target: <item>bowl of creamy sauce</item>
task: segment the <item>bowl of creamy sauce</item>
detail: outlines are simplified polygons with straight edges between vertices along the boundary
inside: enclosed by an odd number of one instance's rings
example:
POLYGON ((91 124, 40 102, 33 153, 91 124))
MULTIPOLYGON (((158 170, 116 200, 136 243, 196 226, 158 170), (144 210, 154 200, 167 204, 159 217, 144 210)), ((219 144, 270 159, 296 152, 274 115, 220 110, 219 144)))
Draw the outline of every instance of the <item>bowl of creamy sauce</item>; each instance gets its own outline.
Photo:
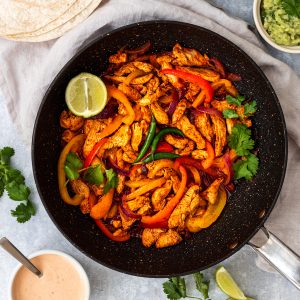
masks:
POLYGON ((11 278, 10 284, 9 299, 14 300, 36 300, 40 299, 45 300, 64 300, 68 299, 77 300, 88 300, 90 293, 90 287, 87 275, 82 266, 71 256, 59 251, 53 250, 43 250, 34 253, 29 256, 30 261, 44 274, 40 277, 38 277, 22 265, 17 266, 11 278))

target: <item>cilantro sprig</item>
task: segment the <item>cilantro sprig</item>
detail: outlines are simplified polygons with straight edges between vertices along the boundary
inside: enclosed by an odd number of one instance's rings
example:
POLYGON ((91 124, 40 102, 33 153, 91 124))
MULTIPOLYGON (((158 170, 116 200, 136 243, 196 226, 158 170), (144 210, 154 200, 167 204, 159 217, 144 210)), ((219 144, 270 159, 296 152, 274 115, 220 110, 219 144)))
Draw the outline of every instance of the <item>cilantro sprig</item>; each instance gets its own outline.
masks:
MULTIPOLYGON (((257 108, 257 103, 254 99, 253 101, 245 103, 244 106, 244 113, 241 115, 240 115, 233 109, 225 109, 223 112, 223 114, 224 118, 228 119, 228 118, 232 119, 233 118, 237 118, 241 117, 242 118, 246 116, 247 117, 251 116, 256 112, 257 108)), ((245 100, 245 96, 239 95, 235 96, 237 97, 235 98, 230 95, 228 95, 227 94, 226 99, 229 104, 233 104, 239 107, 240 107, 245 100)))
POLYGON ((258 158, 253 154, 251 153, 246 157, 241 160, 240 160, 233 165, 234 175, 235 173, 235 179, 245 178, 247 180, 251 180, 256 173, 257 173, 259 162, 258 158))
POLYGON ((282 5, 285 11, 289 16, 293 16, 299 18, 300 20, 300 0, 282 0, 282 5))
POLYGON ((0 197, 2 196, 5 189, 11 200, 22 202, 15 208, 17 209, 11 211, 11 215, 17 218, 17 222, 23 223, 29 220, 36 213, 35 209, 33 205, 29 199, 30 191, 29 187, 26 186, 24 177, 20 171, 11 167, 11 158, 15 153, 14 149, 10 147, 5 147, 0 150, 0 197))
POLYGON ((187 295, 186 290, 186 288, 185 279, 179 276, 170 278, 169 280, 163 283, 163 290, 169 300, 176 300, 184 298, 190 298, 194 299, 203 300, 209 299, 208 293, 209 287, 209 281, 204 280, 204 277, 202 273, 198 272, 194 274, 193 275, 196 286, 196 289, 202 294, 203 298, 204 299, 197 297, 187 295))

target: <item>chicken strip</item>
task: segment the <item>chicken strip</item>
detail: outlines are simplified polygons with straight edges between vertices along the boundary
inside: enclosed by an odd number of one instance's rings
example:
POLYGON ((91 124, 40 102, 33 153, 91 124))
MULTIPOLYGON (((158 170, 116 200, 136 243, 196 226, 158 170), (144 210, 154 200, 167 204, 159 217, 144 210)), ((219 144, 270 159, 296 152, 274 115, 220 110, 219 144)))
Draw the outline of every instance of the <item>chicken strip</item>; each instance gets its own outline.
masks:
POLYGON ((154 210, 157 211, 162 210, 166 203, 166 198, 170 192, 172 187, 172 182, 171 180, 167 180, 165 184, 160 188, 157 188, 153 193, 151 198, 151 202, 154 210))
POLYGON ((197 113, 195 117, 195 125, 196 127, 205 138, 211 143, 214 135, 214 132, 211 124, 210 121, 208 114, 204 113, 197 113))
POLYGON ((175 58, 172 63, 177 65, 184 66, 202 66, 207 64, 206 60, 197 50, 188 48, 184 48, 179 44, 177 42, 173 48, 172 52, 175 58))
POLYGON ((153 73, 150 73, 145 75, 132 79, 134 80, 131 80, 130 84, 137 85, 142 85, 146 83, 151 80, 152 77, 154 76, 153 73))
POLYGON ((142 237, 142 244, 146 247, 151 247, 157 240, 161 234, 165 232, 165 230, 160 228, 146 228, 143 230, 142 237))
POLYGON ((75 138, 76 133, 68 129, 66 129, 62 134, 62 141, 65 141, 63 142, 69 143, 73 138, 74 136, 75 138))
POLYGON ((119 52, 115 54, 110 56, 109 58, 109 62, 115 64, 123 63, 127 62, 127 53, 123 53, 119 52))
POLYGON ((169 123, 169 119, 167 114, 160 106, 157 102, 155 102, 151 104, 151 110, 156 120, 159 124, 162 124, 167 125, 169 123))
POLYGON ((145 204, 150 203, 150 201, 149 197, 145 196, 139 196, 134 199, 126 202, 130 210, 135 211, 139 209, 145 205, 145 204))
POLYGON ((183 148, 185 149, 177 149, 176 148, 175 153, 178 154, 182 156, 186 156, 191 154, 194 149, 195 143, 193 141, 189 140, 188 141, 187 146, 183 148))
POLYGON ((184 114, 186 110, 187 106, 187 101, 184 99, 180 101, 176 107, 176 108, 172 116, 172 124, 174 124, 179 121, 179 120, 184 114))
POLYGON ((118 194, 122 193, 123 190, 125 185, 125 181, 126 177, 124 175, 120 174, 116 175, 118 176, 118 182, 116 190, 118 194))
POLYGON ((207 151, 203 150, 200 150, 199 149, 192 151, 192 153, 191 154, 193 158, 203 160, 207 158, 208 156, 208 155, 207 151))
POLYGON ((142 140, 143 134, 142 128, 138 122, 136 122, 131 125, 132 133, 131 141, 131 145, 134 151, 138 151, 139 150, 139 146, 142 140))
POLYGON ((215 203, 217 199, 220 186, 223 181, 223 178, 217 178, 217 179, 213 181, 213 182, 206 190, 201 193, 201 196, 210 203, 213 204, 215 203))
POLYGON ((178 149, 184 149, 188 143, 189 140, 186 138, 174 136, 170 134, 166 134, 164 138, 165 138, 166 142, 167 142, 173 146, 178 149))
POLYGON ((124 161, 129 163, 133 163, 137 156, 137 152, 136 152, 133 150, 131 145, 129 141, 125 146, 122 147, 123 152, 124 150, 123 156, 124 157, 122 157, 124 161))
POLYGON ((61 114, 60 117, 60 126, 66 129, 70 129, 72 131, 76 131, 80 129, 84 124, 84 120, 83 117, 76 116, 72 113, 69 111, 64 110, 61 114))
POLYGON ((177 69, 200 76, 204 79, 211 82, 214 82, 220 79, 220 75, 219 73, 208 68, 207 67, 203 68, 197 68, 185 67, 177 66, 176 69, 177 69))
POLYGON ((215 134, 216 137, 215 142, 215 156, 217 157, 221 155, 224 147, 225 146, 227 142, 226 135, 226 125, 224 119, 214 115, 212 115, 210 116, 212 121, 215 134))
POLYGON ((174 228, 178 227, 178 230, 183 230, 184 228, 185 221, 186 217, 193 213, 198 206, 200 201, 199 192, 199 186, 197 185, 192 185, 188 190, 175 208, 170 217, 168 221, 168 224, 169 228, 174 228))
POLYGON ((88 186, 80 179, 75 179, 77 180, 70 180, 70 182, 72 189, 75 194, 83 195, 84 197, 84 199, 88 199, 90 194, 90 190, 88 186))
POLYGON ((118 85, 118 89, 122 91, 129 99, 135 102, 139 101, 142 97, 138 91, 134 88, 130 86, 125 84, 126 83, 121 83, 118 85))
POLYGON ((194 125, 190 123, 189 118, 188 120, 187 116, 182 116, 182 118, 174 125, 183 132, 185 136, 189 138, 195 142, 196 144, 198 149, 202 149, 205 148, 205 141, 202 136, 198 131, 194 125))
POLYGON ((171 229, 167 230, 169 231, 160 234, 156 242, 156 248, 162 248, 172 246, 177 244, 181 242, 182 240, 181 236, 175 231, 171 229))
POLYGON ((106 149, 110 149, 114 147, 123 147, 130 141, 131 135, 131 131, 130 126, 126 125, 122 125, 115 134, 108 138, 107 142, 105 143, 103 148, 106 149))

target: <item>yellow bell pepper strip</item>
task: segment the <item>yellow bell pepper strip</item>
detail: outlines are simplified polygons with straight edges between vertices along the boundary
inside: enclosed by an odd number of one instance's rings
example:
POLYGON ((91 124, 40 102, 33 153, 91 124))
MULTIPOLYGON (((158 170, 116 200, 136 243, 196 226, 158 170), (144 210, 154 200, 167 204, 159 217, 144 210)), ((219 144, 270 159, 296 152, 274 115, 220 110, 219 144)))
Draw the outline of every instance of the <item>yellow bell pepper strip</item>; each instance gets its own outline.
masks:
POLYGON ((117 242, 124 242, 130 239, 130 234, 127 233, 122 235, 113 235, 101 220, 95 220, 96 224, 103 233, 106 236, 110 239, 117 242))
POLYGON ((131 125, 134 121, 135 117, 135 113, 130 102, 124 93, 118 89, 116 87, 107 85, 107 91, 109 96, 116 99, 116 100, 124 105, 126 110, 127 110, 128 115, 123 118, 123 122, 128 125, 131 125))
POLYGON ((113 197, 114 193, 114 188, 111 188, 108 193, 102 196, 101 200, 95 205, 91 208, 90 216, 95 219, 100 219, 105 217, 109 211, 112 204, 113 197))
POLYGON ((79 144, 82 145, 85 139, 85 135, 84 134, 80 134, 80 135, 75 136, 64 148, 61 153, 58 162, 58 182, 60 195, 63 201, 68 204, 71 205, 80 205, 80 204, 84 199, 84 195, 82 195, 76 194, 75 196, 71 197, 68 192, 66 184, 66 177, 64 169, 66 158, 68 154, 75 146, 79 144))
POLYGON ((179 170, 181 174, 181 181, 177 192, 175 196, 170 200, 168 202, 164 208, 154 215, 152 216, 143 216, 141 220, 142 224, 148 225, 152 225, 161 223, 168 220, 173 211, 177 205, 180 201, 184 194, 187 183, 187 174, 186 170, 183 166, 179 166, 179 170))
POLYGON ((213 97, 213 89, 209 82, 201 77, 200 75, 195 75, 184 71, 172 69, 162 69, 161 72, 168 75, 173 75, 187 81, 197 85, 205 92, 205 102, 211 102, 211 101, 213 97))
POLYGON ((186 222, 186 226, 189 231, 192 232, 197 232, 204 228, 206 228, 210 226, 218 219, 226 204, 227 199, 227 195, 225 190, 222 188, 220 188, 217 202, 214 204, 208 204, 208 207, 205 213, 201 216, 189 217, 186 222))
POLYGON ((225 87, 225 89, 228 93, 234 97, 236 97, 238 94, 238 92, 236 88, 232 83, 232 82, 226 79, 221 79, 217 81, 212 83, 211 86, 213 90, 216 90, 220 88, 221 87, 225 87))
POLYGON ((146 193, 155 188, 162 186, 166 181, 166 179, 162 177, 162 178, 155 179, 150 182, 146 185, 141 187, 133 192, 125 196, 125 200, 132 200, 139 196, 140 196, 146 193))

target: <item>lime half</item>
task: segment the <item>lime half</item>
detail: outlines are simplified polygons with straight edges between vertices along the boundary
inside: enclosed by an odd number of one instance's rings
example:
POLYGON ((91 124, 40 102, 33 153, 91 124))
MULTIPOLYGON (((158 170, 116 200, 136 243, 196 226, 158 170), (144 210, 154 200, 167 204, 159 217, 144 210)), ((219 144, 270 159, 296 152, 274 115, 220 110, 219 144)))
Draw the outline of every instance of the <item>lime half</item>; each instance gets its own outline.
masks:
POLYGON ((232 298, 238 300, 246 300, 247 298, 231 276, 226 269, 222 266, 218 268, 217 267, 216 276, 216 281, 220 289, 226 294, 232 298))
POLYGON ((69 109, 73 114, 87 118, 96 115, 101 112, 104 108, 107 102, 107 90, 105 85, 101 79, 95 75, 88 73, 81 73, 69 81, 65 94, 65 97, 67 105, 69 109))

